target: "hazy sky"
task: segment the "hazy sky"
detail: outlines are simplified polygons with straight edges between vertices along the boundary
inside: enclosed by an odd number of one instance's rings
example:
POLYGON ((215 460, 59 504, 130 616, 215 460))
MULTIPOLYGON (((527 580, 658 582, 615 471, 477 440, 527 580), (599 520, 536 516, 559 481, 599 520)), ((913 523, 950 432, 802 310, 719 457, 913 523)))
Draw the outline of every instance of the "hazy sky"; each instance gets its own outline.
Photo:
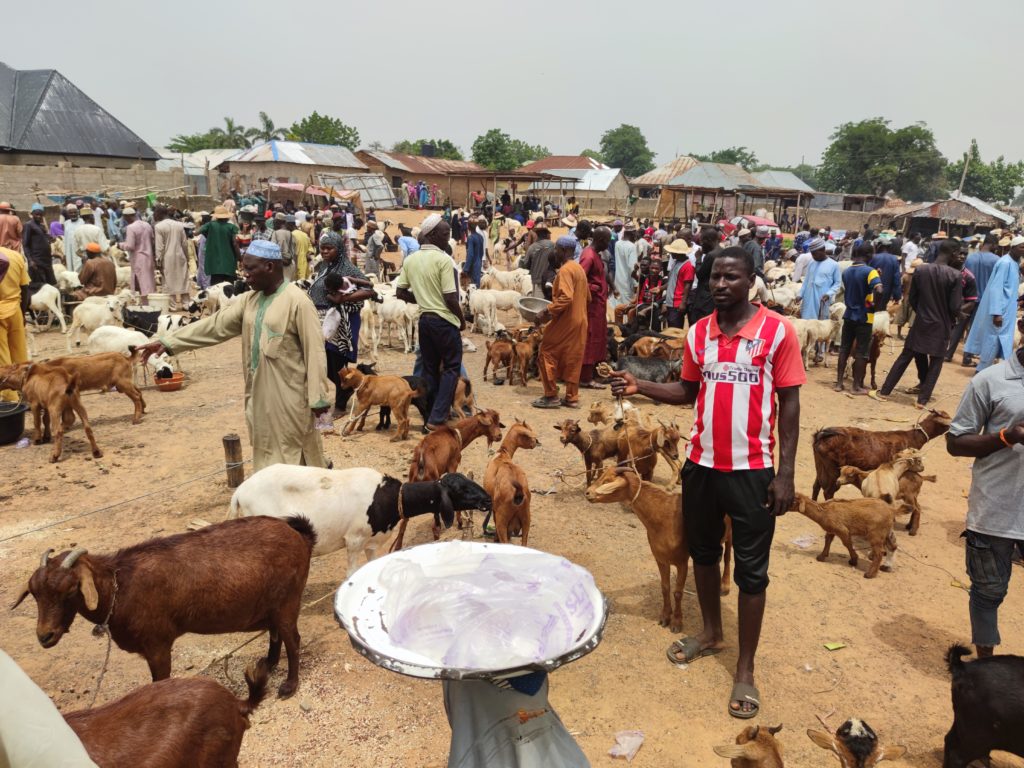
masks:
POLYGON ((704 2, 685 0, 471 2, 467 0, 298 3, 179 0, 171 4, 40 2, 38 11, 7 14, 1 60, 18 69, 56 68, 154 146, 176 134, 202 131, 230 116, 250 127, 263 109, 281 126, 316 110, 357 126, 363 145, 376 140, 388 145, 402 138, 451 138, 468 154, 474 137, 493 127, 562 155, 598 146, 602 132, 623 122, 640 126, 660 163, 685 152, 706 152, 736 144, 751 147, 762 161, 783 165, 818 161, 833 129, 842 122, 883 115, 896 126, 925 120, 947 157, 959 156, 976 137, 984 158, 1024 159, 1019 33, 1024 27, 1023 0, 799 0, 704 2))

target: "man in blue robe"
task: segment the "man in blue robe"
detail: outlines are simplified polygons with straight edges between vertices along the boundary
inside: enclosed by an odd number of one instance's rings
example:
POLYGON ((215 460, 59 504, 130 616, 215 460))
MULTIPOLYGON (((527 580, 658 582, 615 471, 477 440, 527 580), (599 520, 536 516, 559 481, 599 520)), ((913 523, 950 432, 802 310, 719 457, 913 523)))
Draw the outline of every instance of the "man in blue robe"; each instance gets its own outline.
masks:
POLYGON ((979 361, 976 370, 980 371, 991 365, 996 358, 1009 359, 1012 352, 1020 279, 1019 263, 1024 253, 1024 236, 1018 235, 1011 240, 1009 252, 1000 257, 992 271, 984 292, 981 296, 973 324, 964 348, 965 353, 979 356, 979 361))

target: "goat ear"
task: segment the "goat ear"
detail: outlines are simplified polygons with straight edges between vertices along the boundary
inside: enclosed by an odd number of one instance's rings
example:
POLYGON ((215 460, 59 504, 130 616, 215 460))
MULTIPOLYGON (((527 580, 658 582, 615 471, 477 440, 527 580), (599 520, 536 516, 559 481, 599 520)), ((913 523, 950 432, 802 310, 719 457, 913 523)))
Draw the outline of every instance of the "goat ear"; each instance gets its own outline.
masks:
POLYGON ((502 424, 499 420, 498 426, 503 429, 507 427, 506 426, 503 422, 502 424))
POLYGON ((839 754, 834 736, 825 732, 811 729, 807 731, 808 737, 817 745, 822 748, 831 751, 836 754, 839 754))
POLYGON ((27 582, 23 591, 19 596, 15 602, 11 605, 10 610, 13 610, 18 607, 21 603, 30 593, 29 586, 27 582))
POLYGON ((666 437, 664 431, 659 429, 656 434, 655 440, 658 448, 663 448, 666 441, 666 437))
POLYGON ((90 610, 96 610, 98 606, 98 595, 93 578, 92 572, 86 563, 80 562, 75 564, 75 572, 79 576, 80 584, 80 591, 83 597, 86 607, 90 610))
POLYGON ((619 487, 619 483, 606 483, 591 489, 593 493, 597 494, 608 493, 615 490, 619 487))
POLYGON ((907 751, 907 747, 900 745, 890 745, 879 750, 879 754, 875 764, 887 760, 894 761, 904 756, 907 751))
POLYGON ((783 725, 781 723, 777 726, 768 728, 769 733, 774 736, 778 733, 783 729, 783 725))
POLYGON ((717 746, 713 747, 713 751, 719 756, 724 758, 753 760, 757 758, 759 750, 754 742, 748 742, 741 745, 736 744, 717 746))

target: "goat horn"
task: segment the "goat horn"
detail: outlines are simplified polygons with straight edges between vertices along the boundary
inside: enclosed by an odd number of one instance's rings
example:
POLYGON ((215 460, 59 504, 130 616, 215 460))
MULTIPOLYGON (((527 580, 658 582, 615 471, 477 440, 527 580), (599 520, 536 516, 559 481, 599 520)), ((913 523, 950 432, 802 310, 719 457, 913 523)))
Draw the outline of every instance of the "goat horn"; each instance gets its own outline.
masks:
POLYGON ((43 552, 40 563, 40 567, 45 567, 47 564, 51 554, 54 552, 54 548, 48 548, 43 552))
POLYGON ((66 556, 61 565, 61 568, 66 569, 70 569, 82 555, 87 554, 87 549, 84 547, 76 547, 66 556))

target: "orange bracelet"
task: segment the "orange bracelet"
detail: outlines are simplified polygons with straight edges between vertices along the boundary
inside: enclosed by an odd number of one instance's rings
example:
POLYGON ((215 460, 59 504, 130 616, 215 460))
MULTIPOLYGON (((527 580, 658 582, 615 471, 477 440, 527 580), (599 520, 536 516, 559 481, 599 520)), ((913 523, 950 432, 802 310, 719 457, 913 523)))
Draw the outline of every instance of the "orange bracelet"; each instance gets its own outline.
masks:
POLYGON ((1008 441, 1005 435, 1005 428, 1000 430, 999 435, 1000 439, 1006 447, 1013 449, 1013 444, 1008 441))

